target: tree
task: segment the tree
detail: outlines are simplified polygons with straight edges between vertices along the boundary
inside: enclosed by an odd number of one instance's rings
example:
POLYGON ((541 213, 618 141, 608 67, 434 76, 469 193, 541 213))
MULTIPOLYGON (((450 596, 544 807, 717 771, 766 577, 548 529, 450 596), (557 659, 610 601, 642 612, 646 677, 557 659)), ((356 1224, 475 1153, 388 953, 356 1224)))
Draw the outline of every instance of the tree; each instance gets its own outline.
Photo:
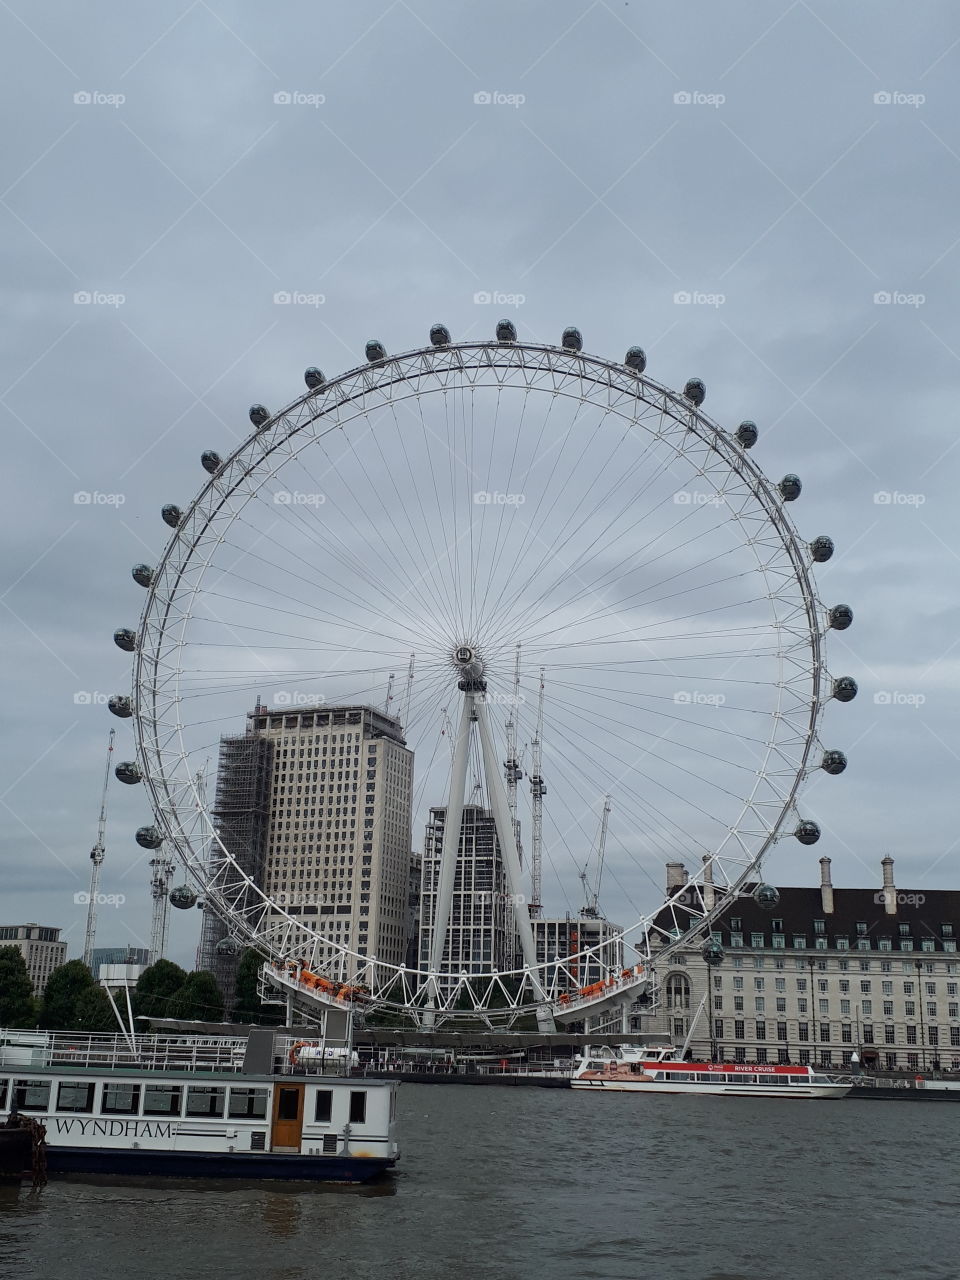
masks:
POLYGON ((235 1001, 232 1013, 234 1021, 269 1025, 280 1023, 283 1012, 276 1006, 268 1006, 261 1003, 258 994, 258 977, 263 958, 254 949, 246 949, 243 954, 238 965, 235 986, 235 1001))
POLYGON ((30 1027, 36 1025, 37 1010, 31 982, 23 955, 16 946, 0 946, 0 1026, 9 1028, 30 1027))
POLYGON ((103 988, 97 985, 82 992, 76 1001, 74 1025, 71 1029, 88 1032, 118 1032, 118 1023, 109 999, 103 988))
POLYGON ((219 1021, 223 1017, 223 999, 214 975, 210 972, 196 971, 186 976, 186 980, 170 1000, 169 1017, 185 1020, 219 1021))
POLYGON ((66 963, 52 972, 42 998, 39 1022, 41 1028, 53 1030, 76 1030, 77 1004, 83 994, 96 989, 90 969, 82 960, 73 960, 66 963))
POLYGON ((134 1015, 150 1018, 164 1018, 172 1016, 170 1006, 172 998, 187 980, 187 972, 179 966, 165 959, 161 959, 146 968, 136 984, 133 999, 134 1015))

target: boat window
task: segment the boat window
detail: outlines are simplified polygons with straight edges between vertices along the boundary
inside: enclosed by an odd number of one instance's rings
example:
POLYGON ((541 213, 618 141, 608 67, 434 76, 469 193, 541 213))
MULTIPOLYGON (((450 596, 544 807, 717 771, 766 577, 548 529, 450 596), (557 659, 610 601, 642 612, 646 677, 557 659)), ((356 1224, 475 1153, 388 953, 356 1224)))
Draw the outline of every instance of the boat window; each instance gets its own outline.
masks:
POLYGON ((268 1092, 266 1088, 253 1088, 231 1087, 230 1092, 228 1113, 230 1117, 263 1119, 266 1117, 268 1092))
POLYGON ((366 1107, 367 1095, 366 1091, 351 1091, 350 1096, 350 1113, 349 1117, 350 1123, 364 1123, 366 1119, 366 1107))
POLYGON ((603 1070, 605 1066, 604 1061, 590 1061, 587 1065, 589 1070, 603 1070))
POLYGON ((6 1103, 8 1087, 8 1080, 5 1078, 0 1078, 0 1111, 6 1110, 6 1103))
POLYGON ((51 1088, 50 1081, 21 1079, 14 1081, 13 1090, 13 1101, 18 1110, 27 1112, 32 1111, 42 1112, 47 1110, 51 1088))
POLYGON ((144 1091, 143 1115, 180 1115, 183 1091, 180 1085, 159 1085, 147 1084, 144 1091))
POLYGON ((61 1112, 84 1113, 92 1113, 94 1105, 95 1087, 94 1082, 63 1082, 59 1084, 57 1103, 57 1110, 61 1112))
POLYGON ((665 1077, 665 1073, 662 1071, 658 1071, 654 1073, 653 1078, 655 1080, 663 1080, 665 1077))
POLYGON ((104 1086, 101 1107, 101 1114, 137 1114, 139 1110, 140 1084, 107 1082, 104 1086))
POLYGON ((187 1093, 186 1112, 187 1116, 198 1116, 223 1117, 226 1091, 224 1087, 196 1086, 190 1086, 187 1093))
POLYGON ((332 1107, 333 1091, 329 1089, 318 1089, 316 1093, 315 1112, 315 1122, 320 1123, 326 1123, 330 1122, 332 1114, 332 1107))

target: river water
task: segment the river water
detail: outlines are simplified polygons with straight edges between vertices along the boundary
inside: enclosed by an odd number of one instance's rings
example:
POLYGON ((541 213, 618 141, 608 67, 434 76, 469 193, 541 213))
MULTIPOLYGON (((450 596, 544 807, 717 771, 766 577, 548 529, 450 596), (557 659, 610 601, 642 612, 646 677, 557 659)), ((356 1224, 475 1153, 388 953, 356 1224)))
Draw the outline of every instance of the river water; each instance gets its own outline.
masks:
POLYGON ((606 1095, 529 1088, 405 1085, 401 1087, 404 1154, 396 1176, 382 1188, 351 1190, 161 1181, 128 1186, 112 1182, 53 1181, 40 1196, 0 1189, 0 1279, 5 1280, 435 1280, 843 1280, 850 1277, 956 1280, 960 1277, 960 1104, 606 1095))

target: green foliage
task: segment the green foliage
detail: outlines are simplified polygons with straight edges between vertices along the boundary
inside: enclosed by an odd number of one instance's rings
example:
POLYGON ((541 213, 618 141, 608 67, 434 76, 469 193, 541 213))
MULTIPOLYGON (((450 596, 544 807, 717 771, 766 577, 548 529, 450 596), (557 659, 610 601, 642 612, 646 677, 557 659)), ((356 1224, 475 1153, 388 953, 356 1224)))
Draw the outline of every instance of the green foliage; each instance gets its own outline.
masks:
POLYGON ((185 983, 188 975, 181 967, 165 959, 161 959, 145 969, 136 985, 132 1001, 135 1015, 150 1018, 163 1018, 174 1016, 170 1011, 172 998, 185 983))
POLYGON ((33 1027, 36 1023, 37 1008, 23 955, 16 946, 0 946, 0 1026, 11 1028, 33 1027))
POLYGON ((235 988, 235 1001, 232 1014, 234 1021, 266 1025, 278 1025, 282 1020, 282 1010, 277 1006, 261 1004, 257 991, 258 974, 263 959, 254 949, 246 949, 243 954, 238 965, 235 988))
POLYGON ((55 1030, 76 1030, 77 1004, 84 994, 96 989, 90 969, 82 960, 72 960, 53 971, 47 983, 40 1009, 39 1026, 44 1029, 55 1030))
POLYGON ((169 1003, 169 1010, 166 1016, 186 1020, 196 1020, 217 1021, 223 1018, 223 999, 214 975, 203 970, 188 974, 185 981, 173 996, 169 1003))
POLYGON ((69 1029, 90 1032, 109 1032, 116 1033, 119 1029, 117 1020, 107 995, 103 988, 97 985, 82 992, 76 1002, 73 1026, 69 1029))

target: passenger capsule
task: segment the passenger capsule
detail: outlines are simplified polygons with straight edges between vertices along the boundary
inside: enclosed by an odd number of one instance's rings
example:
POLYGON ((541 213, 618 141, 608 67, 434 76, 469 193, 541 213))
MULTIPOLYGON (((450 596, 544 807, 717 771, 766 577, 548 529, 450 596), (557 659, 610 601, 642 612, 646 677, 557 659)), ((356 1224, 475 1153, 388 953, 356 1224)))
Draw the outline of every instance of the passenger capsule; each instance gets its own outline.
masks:
POLYGON ((197 896, 195 892, 187 885, 183 884, 172 889, 169 894, 169 902, 176 908, 185 910, 191 908, 196 904, 197 896))
POLYGON ((580 331, 575 327, 569 327, 563 330, 561 338, 561 345, 569 351, 578 352, 582 351, 583 340, 580 331))
POLYGON ((165 504, 161 511, 161 515, 164 522, 173 529, 178 527, 182 518, 182 512, 180 508, 174 504, 165 504))
POLYGON ((811 846, 819 841, 821 834, 821 830, 819 826, 816 822, 809 820, 803 820, 799 822, 793 834, 802 845, 811 846))
POLYGON ((735 438, 743 449, 751 449, 756 443, 758 438, 758 429, 755 423, 750 420, 744 420, 738 427, 735 432, 735 438))
POLYGON ((842 751, 836 750, 826 750, 821 761, 821 767, 823 771, 830 775, 836 776, 844 772, 848 763, 846 755, 842 751))
POLYGON ((756 905, 766 911, 774 910, 780 904, 780 894, 775 886, 765 883, 760 883, 754 891, 753 896, 756 905))
POLYGON ((858 685, 855 679, 850 676, 843 676, 837 678, 833 681, 832 694, 835 699, 843 703, 848 703, 856 698, 858 691, 858 685))
POLYGON ((154 570, 149 566, 145 564, 137 564, 132 571, 132 575, 135 581, 144 588, 149 588, 152 583, 154 570))
POLYGON ((116 645, 125 652, 134 652, 137 647, 137 636, 135 632, 128 628, 120 628, 114 632, 113 638, 116 645))
POLYGON ((365 350, 366 359, 371 363, 381 362, 386 359, 386 351, 384 345, 379 340, 371 339, 366 343, 365 350))
POLYGON ((217 955, 221 956, 230 957, 238 955, 242 949, 240 942, 233 937, 229 935, 217 942, 215 949, 217 955))
POLYGON ((795 501, 799 496, 802 489, 802 483, 797 475, 790 473, 783 477, 778 487, 784 501, 795 501))
POLYGON ((222 460, 219 454, 212 450, 206 450, 201 456, 201 465, 209 474, 213 475, 217 473, 222 465, 222 460))
POLYGON ((705 383, 700 378, 693 378, 688 380, 684 387, 683 393, 685 397, 698 407, 705 401, 706 391, 705 383))
POLYGON ((725 953, 723 948, 720 943, 714 940, 710 940, 704 944, 701 950, 701 956, 708 966, 715 967, 721 965, 725 957, 725 953))
POLYGON ((429 336, 431 344, 435 346, 443 346, 448 345, 451 341, 451 335, 449 330, 445 325, 437 323, 431 327, 429 336))
POLYGON ((834 553, 835 548, 832 539, 824 535, 816 537, 811 543, 809 547, 812 559, 817 563, 824 563, 830 560, 834 553))
POLYGON ((119 718, 130 718, 133 713, 133 709, 131 699, 125 695, 113 695, 108 700, 107 704, 109 711, 119 718))
POLYGON ((143 848, 153 850, 160 848, 163 842, 163 838, 158 829, 154 826, 144 826, 137 829, 135 835, 135 839, 138 845, 143 848))
POLYGON ((258 429, 265 425, 269 420, 271 416, 268 409, 261 404, 255 404, 249 408, 248 415, 251 422, 258 429))
POLYGON ((325 376, 319 368, 311 366, 304 371, 304 381, 308 389, 313 390, 321 390, 325 385, 325 376))
POLYGON ((853 618, 853 612, 849 605, 843 604, 839 604, 832 607, 829 611, 828 617, 830 627, 837 630, 845 630, 852 624, 853 618))
POLYGON ((135 762, 126 761, 118 763, 115 769, 115 775, 119 781, 132 785, 142 781, 142 774, 139 767, 135 762))
POLYGON ((645 370, 647 361, 645 352, 640 346, 631 346, 627 351, 623 362, 638 373, 642 373, 645 370))
POLYGON ((514 342, 517 338, 517 332, 515 324, 510 319, 503 319, 497 322, 496 329, 496 337, 498 342, 514 342))

